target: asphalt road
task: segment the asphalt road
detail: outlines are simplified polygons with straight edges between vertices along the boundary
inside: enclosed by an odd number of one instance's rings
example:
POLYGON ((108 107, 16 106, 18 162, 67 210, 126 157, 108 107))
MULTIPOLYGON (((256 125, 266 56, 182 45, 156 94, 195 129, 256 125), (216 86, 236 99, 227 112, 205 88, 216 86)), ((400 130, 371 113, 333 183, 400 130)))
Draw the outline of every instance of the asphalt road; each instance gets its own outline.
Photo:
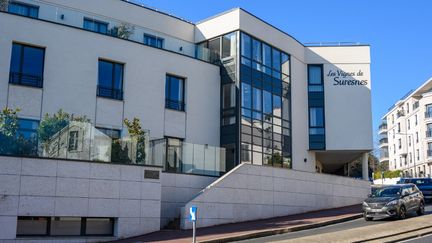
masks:
MULTIPOLYGON (((359 219, 327 226, 317 228, 313 229, 283 234, 275 235, 267 237, 258 238, 249 240, 241 241, 239 242, 246 243, 257 243, 277 241, 292 239, 308 236, 340 231, 356 228, 368 226, 372 225, 383 224, 390 222, 394 220, 389 218, 382 219, 370 221, 365 221, 363 218, 359 219)), ((432 214, 432 204, 428 204, 425 209, 427 214, 432 214)), ((424 242, 432 242, 432 236, 426 236, 428 237, 418 238, 419 240, 426 239, 424 242)), ((416 217, 416 213, 409 215, 409 217, 416 217)), ((407 241, 410 242, 422 242, 424 241, 407 241)))

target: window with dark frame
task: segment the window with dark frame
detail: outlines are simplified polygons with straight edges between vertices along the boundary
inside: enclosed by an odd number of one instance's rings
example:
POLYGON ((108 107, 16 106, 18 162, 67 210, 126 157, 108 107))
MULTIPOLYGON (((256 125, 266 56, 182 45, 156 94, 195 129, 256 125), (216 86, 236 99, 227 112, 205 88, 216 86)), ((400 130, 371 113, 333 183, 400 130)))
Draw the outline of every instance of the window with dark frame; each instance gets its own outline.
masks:
POLYGON ((184 99, 185 89, 185 80, 186 79, 171 75, 166 75, 165 98, 165 108, 181 111, 185 111, 185 103, 184 99))
POLYGON ((324 150, 326 145, 325 144, 325 116, 324 99, 323 68, 323 64, 309 64, 308 67, 308 107, 309 121, 309 149, 316 150, 324 150))
POLYGON ((19 85, 41 88, 43 87, 44 59, 45 49, 43 48, 35 47, 17 43, 13 43, 12 48, 12 53, 11 57, 9 79, 9 83, 19 85))
POLYGON ((71 131, 69 132, 68 145, 68 151, 74 151, 78 150, 78 135, 79 135, 78 131, 71 131))
POLYGON ((83 29, 85 29, 94 32, 104 34, 108 34, 108 26, 109 24, 105 22, 89 18, 85 17, 84 16, 83 25, 83 29))
POLYGON ((27 4, 25 3, 13 1, 12 1, 8 3, 8 12, 11 13, 28 17, 34 18, 38 18, 39 8, 39 6, 27 4))
POLYGON ((123 100, 123 79, 124 65, 122 64, 104 60, 99 60, 98 73, 98 79, 97 96, 102 97, 109 98, 117 100, 123 100))
POLYGON ((163 48, 164 40, 163 38, 148 34, 145 33, 144 36, 144 44, 147 45, 162 49, 163 48))
POLYGON ((121 130, 117 129, 104 128, 100 127, 96 127, 96 129, 103 133, 112 139, 120 139, 121 137, 121 130))
POLYGON ((17 237, 51 236, 57 237, 64 236, 114 236, 114 226, 115 218, 102 218, 80 217, 40 217, 18 216, 17 229, 17 237))

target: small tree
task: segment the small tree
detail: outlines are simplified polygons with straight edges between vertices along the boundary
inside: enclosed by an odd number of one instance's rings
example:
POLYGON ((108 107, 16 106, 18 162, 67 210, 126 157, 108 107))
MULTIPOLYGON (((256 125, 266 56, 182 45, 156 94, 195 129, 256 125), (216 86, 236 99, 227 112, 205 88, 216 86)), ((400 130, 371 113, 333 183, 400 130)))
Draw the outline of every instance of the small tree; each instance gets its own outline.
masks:
POLYGON ((111 29, 111 34, 117 37, 125 39, 129 39, 129 37, 133 34, 135 30, 135 26, 132 25, 127 23, 122 23, 118 26, 116 26, 111 29))
POLYGON ((54 135, 67 126, 68 126, 71 121, 85 122, 89 122, 89 119, 85 117, 87 116, 81 116, 83 117, 71 115, 61 109, 56 113, 52 115, 51 115, 47 113, 44 117, 39 126, 38 131, 39 138, 42 142, 46 142, 54 135))
POLYGON ((7 107, 1 110, 0 117, 0 154, 12 154, 16 153, 16 148, 17 144, 16 143, 18 127, 18 117, 17 113, 21 110, 17 109, 14 110, 7 107))
POLYGON ((124 119, 124 123, 126 126, 128 130, 128 132, 134 142, 136 142, 136 163, 141 163, 145 162, 146 156, 145 150, 146 142, 146 136, 145 138, 146 132, 142 129, 139 118, 135 118, 131 121, 127 119, 124 119))

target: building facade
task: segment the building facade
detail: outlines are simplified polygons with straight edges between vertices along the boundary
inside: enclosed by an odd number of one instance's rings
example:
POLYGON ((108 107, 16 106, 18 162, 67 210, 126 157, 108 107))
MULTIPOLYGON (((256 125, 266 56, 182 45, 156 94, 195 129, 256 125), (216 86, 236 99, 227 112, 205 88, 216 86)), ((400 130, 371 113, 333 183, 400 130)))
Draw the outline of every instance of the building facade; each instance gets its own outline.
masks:
POLYGON ((432 100, 431 95, 432 81, 428 80, 415 90, 411 91, 389 109, 388 113, 382 118, 383 122, 379 128, 380 144, 379 146, 381 151, 380 162, 388 161, 390 170, 402 170, 402 176, 409 177, 430 177, 432 173, 430 163, 432 154, 431 150, 432 146, 431 140, 432 136, 432 122, 430 121, 432 109, 432 100))
MULTIPOLYGON (((0 222, 7 223, 10 228, 0 231, 2 239, 31 236, 126 237, 156 231, 181 215, 181 209, 201 190, 229 171, 244 163, 285 171, 290 170, 317 174, 324 173, 344 176, 348 164, 359 157, 363 159, 363 178, 368 180, 367 155, 372 149, 370 54, 368 45, 304 45, 291 36, 242 9, 234 9, 202 21, 194 23, 145 7, 121 0, 101 1, 24 0, 2 2, 0 8, 0 108, 8 108, 3 123, 16 119, 16 127, 11 126, 14 136, 2 131, 2 139, 0 180, 15 186, 0 190, 9 207, 1 211, 0 222), (77 190, 67 186, 71 183, 81 185, 77 190), (135 117, 139 119, 137 124, 131 124, 135 117), (76 231, 67 231, 68 225, 76 231)), ((276 216, 300 211, 291 210, 259 217, 276 216)), ((302 210, 320 209, 334 204, 323 204, 302 210)), ((357 194, 354 198, 336 206, 352 203, 360 198, 357 194)), ((286 179, 295 174, 290 172, 286 179)))

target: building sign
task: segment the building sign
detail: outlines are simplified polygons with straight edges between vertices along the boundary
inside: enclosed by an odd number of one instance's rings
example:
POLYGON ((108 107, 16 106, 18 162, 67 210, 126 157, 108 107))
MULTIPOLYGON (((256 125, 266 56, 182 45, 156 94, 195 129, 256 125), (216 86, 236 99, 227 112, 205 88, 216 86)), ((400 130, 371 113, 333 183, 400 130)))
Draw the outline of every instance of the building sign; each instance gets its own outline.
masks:
POLYGON ((149 170, 144 170, 144 178, 147 179, 159 179, 159 171, 149 170))
POLYGON ((337 70, 329 70, 327 74, 325 75, 328 77, 332 80, 334 86, 364 86, 368 84, 368 80, 366 79, 365 79, 363 71, 361 69, 355 72, 346 72, 339 69, 337 70))

